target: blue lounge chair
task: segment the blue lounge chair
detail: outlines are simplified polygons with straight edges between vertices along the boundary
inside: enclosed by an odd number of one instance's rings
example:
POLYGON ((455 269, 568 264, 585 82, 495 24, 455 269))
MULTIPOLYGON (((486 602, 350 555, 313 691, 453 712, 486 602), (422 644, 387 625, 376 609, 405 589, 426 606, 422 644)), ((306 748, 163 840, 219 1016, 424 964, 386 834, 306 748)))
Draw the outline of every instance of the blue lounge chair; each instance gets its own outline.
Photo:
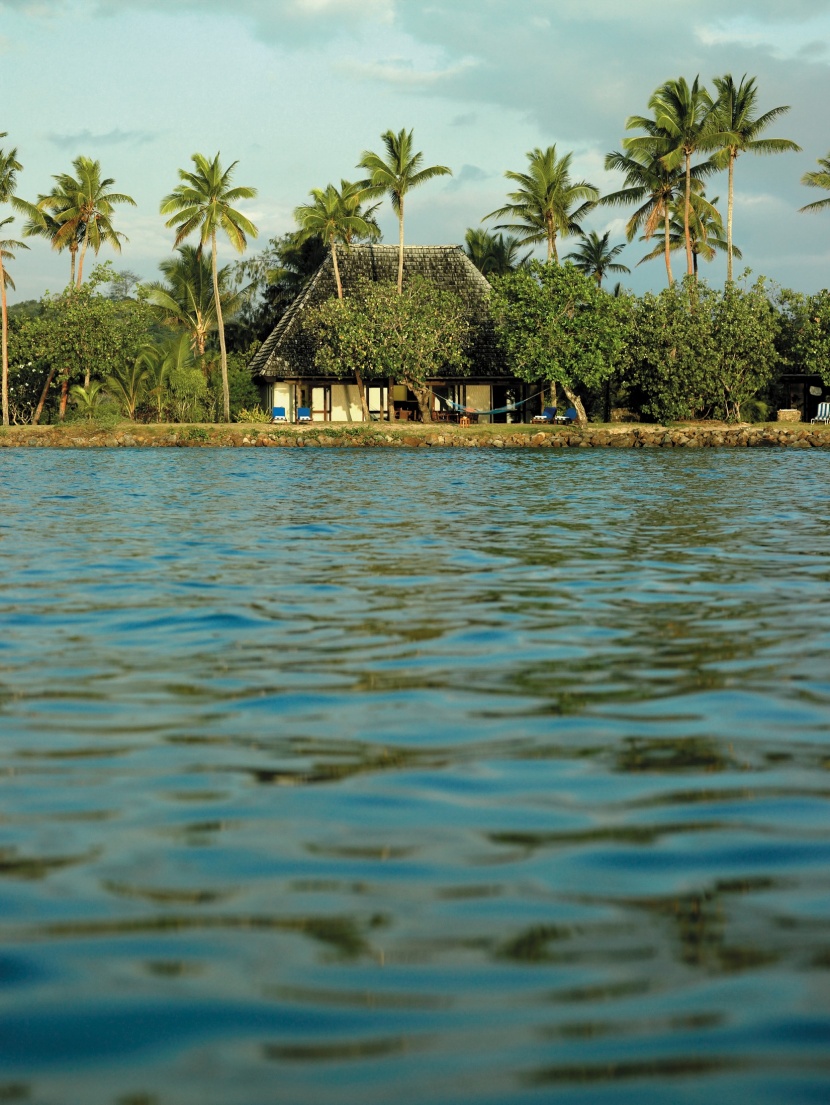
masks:
POLYGON ((276 407, 272 407, 272 423, 287 422, 285 407, 276 407))
POLYGON ((546 407, 541 414, 533 416, 532 421, 533 423, 537 423, 541 422, 546 423, 554 423, 556 416, 557 407, 546 407))
POLYGON ((570 407, 564 412, 564 417, 566 421, 572 423, 578 421, 578 413, 574 407, 570 407))
POLYGON ((811 423, 819 422, 830 423, 830 402, 820 402, 818 406, 817 412, 815 417, 811 419, 811 423))
POLYGON ((312 422, 311 409, 306 407, 299 407, 297 413, 297 423, 312 422))

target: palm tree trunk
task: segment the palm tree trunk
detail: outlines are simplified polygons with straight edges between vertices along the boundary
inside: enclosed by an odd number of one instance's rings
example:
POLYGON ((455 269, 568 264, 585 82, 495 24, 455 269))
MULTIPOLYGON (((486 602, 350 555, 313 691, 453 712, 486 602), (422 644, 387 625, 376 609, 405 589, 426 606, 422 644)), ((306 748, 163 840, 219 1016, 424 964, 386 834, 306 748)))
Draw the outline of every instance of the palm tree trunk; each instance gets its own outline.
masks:
POLYGON ((37 425, 43 410, 49 389, 56 372, 56 367, 52 367, 47 377, 36 409, 33 416, 32 425, 37 425))
POLYGON ((674 280, 671 265, 670 232, 670 215, 667 203, 664 209, 664 245, 665 261, 669 287, 673 286, 674 280))
POLYGON ((2 263, 2 259, 0 256, 0 308, 2 335, 1 341, 2 349, 2 423, 4 427, 9 425, 8 367, 8 319, 5 275, 2 263))
POLYGON ((333 235, 330 243, 338 300, 343 301, 343 291, 339 268, 335 241, 333 235))
POLYGON ((62 380, 61 391, 61 395, 59 411, 59 420, 64 422, 68 398, 69 386, 69 380, 68 375, 62 380))
POLYGON ((88 234, 85 232, 83 243, 78 261, 77 276, 76 287, 80 288, 83 277, 83 267, 85 255, 88 243, 88 234))
POLYGON ((398 275, 397 288, 399 296, 402 293, 403 270, 404 260, 404 203, 403 196, 400 196, 399 205, 399 252, 398 275))
POLYGON ((687 260, 687 275, 693 275, 693 260, 690 231, 691 191, 691 153, 687 151, 686 154, 685 193, 684 212, 684 229, 687 260))
POLYGON ((390 423, 395 421, 394 402, 393 392, 394 390, 394 380, 390 376, 387 381, 387 419, 390 423))
POLYGON ((730 156, 728 168, 728 195, 727 218, 727 282, 731 283, 733 279, 733 214, 734 192, 734 170, 735 156, 730 150, 730 156))
POLYGON ((223 393, 223 401, 224 419, 225 423, 230 423, 229 391, 226 348, 224 326, 220 300, 216 251, 216 233, 212 230, 211 237, 211 259, 213 286, 216 311, 217 326, 220 348, 220 359, 223 393))
POLYGON ((75 282, 76 259, 77 251, 77 243, 73 243, 70 247, 70 285, 74 286, 75 282))

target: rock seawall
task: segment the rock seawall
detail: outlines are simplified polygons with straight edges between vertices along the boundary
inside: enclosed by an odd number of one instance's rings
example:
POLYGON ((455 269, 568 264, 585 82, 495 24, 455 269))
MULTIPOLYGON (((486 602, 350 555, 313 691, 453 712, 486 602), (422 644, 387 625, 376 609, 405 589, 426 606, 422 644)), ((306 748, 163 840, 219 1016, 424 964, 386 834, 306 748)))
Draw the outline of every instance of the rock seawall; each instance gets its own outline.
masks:
POLYGON ((103 428, 75 423, 70 425, 34 427, 19 426, 0 431, 0 447, 105 448, 134 447, 308 447, 363 448, 382 447, 405 448, 444 447, 471 448, 740 448, 745 447, 830 448, 830 426, 777 423, 762 424, 685 424, 669 427, 646 425, 547 427, 486 425, 473 427, 369 424, 314 424, 309 426, 173 425, 134 425, 103 428))

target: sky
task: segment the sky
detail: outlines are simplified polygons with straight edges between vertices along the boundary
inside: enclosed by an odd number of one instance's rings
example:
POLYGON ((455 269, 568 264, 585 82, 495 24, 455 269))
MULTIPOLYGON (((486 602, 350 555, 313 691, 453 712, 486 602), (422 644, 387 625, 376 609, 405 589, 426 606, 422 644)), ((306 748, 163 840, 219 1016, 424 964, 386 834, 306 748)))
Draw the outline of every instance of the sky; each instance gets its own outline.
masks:
MULTIPOLYGON (((674 77, 756 76, 762 111, 785 104, 792 109, 766 133, 798 142, 804 153, 740 158, 736 168, 735 239, 747 267, 786 286, 812 292, 830 284, 830 214, 798 214, 798 207, 823 196, 799 181, 830 148, 830 6, 826 0, 697 0, 693 5, 677 0, 0 0, 0 127, 2 148, 18 147, 18 195, 34 201, 80 154, 100 160, 103 173, 138 204, 118 209, 115 226, 129 237, 120 256, 105 246, 98 258, 152 280, 173 244, 158 207, 196 151, 237 164, 234 182, 257 188, 257 198, 239 206, 260 230, 251 252, 294 227, 292 213, 312 188, 361 176, 356 166, 364 149, 382 150, 381 133, 410 127, 427 164, 446 164, 454 174, 425 184, 407 198, 406 239, 411 244, 463 243, 465 231, 506 201, 505 170, 524 171, 530 149, 556 144, 558 154, 573 151, 572 173, 608 193, 622 186, 620 177, 603 169, 606 152, 620 149, 628 115, 647 114, 648 97, 661 82, 674 77)), ((69 257, 32 238, 30 252, 19 251, 11 270, 18 288, 11 302, 62 289, 69 276, 69 257)), ((618 258, 633 270, 623 281, 638 292, 664 286, 665 269, 659 260, 635 267, 649 247, 635 241, 618 258)), ((584 226, 624 241, 625 209, 598 208, 584 226)), ((385 242, 397 242, 396 219, 385 202, 379 216, 385 242)), ((712 283, 725 278, 725 260, 702 266, 712 283)), ((725 216, 726 174, 714 178, 707 195, 720 195, 725 216)), ((219 260, 235 257, 225 242, 219 260)), ((19 237, 20 219, 5 234, 19 237)))

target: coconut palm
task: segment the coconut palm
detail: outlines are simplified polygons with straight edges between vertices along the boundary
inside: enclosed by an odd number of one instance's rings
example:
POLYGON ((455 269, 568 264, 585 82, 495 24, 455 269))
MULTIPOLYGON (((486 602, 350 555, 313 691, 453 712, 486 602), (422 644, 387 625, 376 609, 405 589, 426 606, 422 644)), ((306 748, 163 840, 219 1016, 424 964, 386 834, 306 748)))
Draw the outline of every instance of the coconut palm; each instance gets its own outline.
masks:
MULTIPOLYGON (((801 179, 801 184, 810 187, 814 187, 830 191, 830 152, 827 157, 817 159, 817 163, 820 167, 820 171, 809 171, 804 173, 801 179)), ((800 212, 817 211, 830 207, 830 196, 809 204, 799 209, 800 212)))
POLYGON ((355 240, 378 241, 383 237, 376 219, 376 213, 382 204, 379 202, 365 209, 364 202, 369 196, 363 184, 359 182, 350 182, 341 178, 341 185, 339 194, 342 205, 347 215, 361 220, 367 224, 368 232, 364 233, 349 226, 344 226, 344 240, 348 246, 355 240))
MULTIPOLYGON (((23 243, 8 240, 0 242, 0 339, 2 366, 2 425, 9 426, 8 365, 8 313, 6 291, 7 284, 13 287, 13 282, 7 277, 4 260, 14 260, 13 248, 27 248, 23 243)), ((0 204, 9 202, 15 194, 17 183, 17 173, 23 168, 17 159, 17 148, 6 151, 0 148, 0 204)), ((0 221, 0 229, 9 225, 13 220, 13 216, 0 221)), ((6 137, 6 132, 2 132, 0 138, 6 137)))
POLYGON ((581 232, 580 222, 598 203, 599 193, 596 187, 585 181, 574 182, 570 177, 571 152, 557 158, 555 144, 544 151, 537 147, 528 153, 528 172, 520 173, 508 170, 503 175, 520 186, 508 195, 509 203, 486 216, 485 219, 508 217, 513 221, 496 224, 496 228, 516 234, 519 245, 547 243, 547 259, 558 263, 557 237, 581 232))
MULTIPOLYGON (((343 290, 337 254, 337 242, 342 241, 348 250, 354 238, 374 240, 380 237, 380 230, 373 216, 378 204, 365 214, 361 214, 366 189, 361 185, 342 180, 340 190, 330 183, 325 190, 312 189, 310 194, 315 202, 299 206, 295 209, 294 216, 300 228, 296 239, 300 243, 315 237, 325 241, 331 253, 338 300, 343 301, 343 290)), ((370 420, 370 413, 362 374, 356 370, 355 374, 364 422, 370 420)))
POLYGON ((79 225, 74 236, 68 241, 64 238, 58 239, 58 235, 61 230, 61 223, 44 206, 47 200, 55 198, 55 194, 51 196, 39 195, 36 203, 32 204, 16 197, 13 202, 15 209, 26 218, 22 227, 22 233, 25 238, 36 236, 43 238, 49 242, 52 248, 59 252, 68 249, 70 256, 70 285, 76 285, 76 265, 77 255, 83 239, 84 227, 79 225))
MULTIPOLYGON (((151 283, 146 286, 147 300, 166 325, 184 330, 188 333, 194 353, 201 358, 205 353, 209 335, 216 330, 218 317, 214 292, 211 262, 198 248, 187 243, 177 249, 177 256, 163 261, 158 266, 166 280, 151 283)), ((224 318, 230 318, 242 307, 250 291, 250 284, 231 291, 232 266, 224 266, 217 271, 220 291, 220 307, 224 318)))
POLYGON ((179 170, 180 185, 164 199, 160 206, 161 213, 171 216, 165 225, 177 230, 174 244, 176 248, 195 231, 199 233, 201 250, 210 242, 212 274, 219 340, 223 396, 224 417, 226 422, 230 422, 230 405, 227 368, 227 357, 217 262, 217 232, 223 231, 237 252, 243 252, 247 243, 246 234, 255 237, 258 232, 254 224, 231 205, 240 200, 255 198, 257 189, 245 186, 231 186, 233 171, 238 162, 233 162, 227 170, 222 170, 218 151, 212 162, 200 153, 193 154, 194 171, 179 170))
MULTIPOLYGON (((616 169, 624 174, 624 188, 601 197, 600 204, 615 206, 637 204, 636 209, 626 224, 626 237, 629 242, 634 240, 639 231, 643 231, 646 240, 650 240, 660 227, 663 231, 663 250, 669 286, 674 284, 670 256, 670 223, 672 204, 683 191, 684 175, 681 169, 667 170, 661 159, 668 148, 668 142, 655 137, 649 145, 641 144, 629 154, 615 151, 605 156, 606 170, 616 169)), ((709 162, 692 168, 692 186, 694 191, 702 190, 701 176, 715 169, 709 162)))
POLYGON ((629 154, 654 148, 655 138, 669 147, 662 155, 661 160, 667 170, 684 169, 684 231, 687 259, 687 272, 692 275, 694 266, 690 229, 692 185, 692 158, 696 152, 725 147, 732 134, 720 129, 715 114, 715 102, 696 76, 691 86, 683 77, 665 82, 650 97, 648 105, 655 117, 631 116, 626 123, 626 129, 644 129, 647 135, 623 139, 623 146, 629 154))
POLYGON ((416 187, 438 176, 453 174, 447 166, 439 165, 423 167, 423 152, 413 152, 413 131, 402 130, 397 135, 390 129, 381 135, 386 152, 385 156, 368 150, 363 152, 357 167, 366 170, 370 176, 359 185, 371 196, 388 195, 399 222, 399 235, 398 294, 402 294, 404 247, 404 207, 406 194, 416 187))
POLYGON ((126 194, 108 191, 115 182, 113 178, 102 178, 100 162, 80 155, 72 162, 76 177, 66 174, 55 175, 56 186, 52 193, 39 199, 38 208, 43 212, 48 212, 58 227, 52 236, 52 228, 45 220, 40 229, 33 232, 52 237, 53 248, 79 250, 75 283, 79 288, 82 282, 85 255, 90 245, 97 256, 103 244, 108 244, 119 253, 125 236, 113 228, 114 205, 120 204, 136 205, 134 199, 126 194))
POLYGON ((610 272, 621 273, 630 273, 630 269, 614 260, 625 247, 625 242, 612 247, 609 242, 610 231, 606 232, 601 238, 595 230, 588 234, 582 233, 582 240, 578 248, 567 255, 566 260, 572 261, 575 267, 587 275, 592 276, 600 287, 605 275, 610 272))
POLYGON ((495 235, 482 228, 469 228, 465 235, 465 251, 468 257, 485 277, 501 276, 525 267, 530 262, 531 250, 520 256, 521 244, 514 236, 501 234, 495 235))
POLYGON ((330 183, 325 190, 313 189, 309 192, 315 202, 298 206, 293 214, 300 227, 297 237, 298 243, 316 236, 326 241, 331 253, 338 299, 343 300, 343 292, 336 247, 338 240, 348 246, 353 238, 374 239, 380 236, 380 232, 374 219, 360 214, 360 201, 365 192, 360 186, 341 180, 341 191, 330 183))
MULTIPOLYGON (((703 195, 693 193, 690 226, 693 254, 694 274, 697 278, 699 259, 712 262, 718 253, 728 253, 728 244, 722 218, 717 206, 720 197, 715 197, 710 201, 703 195)), ((670 250, 675 251, 685 248, 684 208, 682 198, 672 205, 670 228, 670 250)), ((639 261, 638 265, 661 255, 663 251, 661 247, 652 250, 639 261)), ((739 260, 743 257, 741 250, 733 244, 732 255, 739 260)), ((648 241, 644 234, 640 240, 648 241)))
POLYGON ((737 86, 730 73, 722 77, 714 77, 714 84, 719 95, 715 107, 715 118, 718 129, 729 134, 723 153, 728 169, 727 218, 727 281, 732 281, 734 182, 734 168, 737 157, 744 152, 767 155, 790 151, 799 153, 801 149, 793 140, 758 137, 772 122, 789 111, 789 106, 781 106, 773 108, 761 115, 756 115, 758 95, 754 77, 748 79, 745 73, 737 86))

